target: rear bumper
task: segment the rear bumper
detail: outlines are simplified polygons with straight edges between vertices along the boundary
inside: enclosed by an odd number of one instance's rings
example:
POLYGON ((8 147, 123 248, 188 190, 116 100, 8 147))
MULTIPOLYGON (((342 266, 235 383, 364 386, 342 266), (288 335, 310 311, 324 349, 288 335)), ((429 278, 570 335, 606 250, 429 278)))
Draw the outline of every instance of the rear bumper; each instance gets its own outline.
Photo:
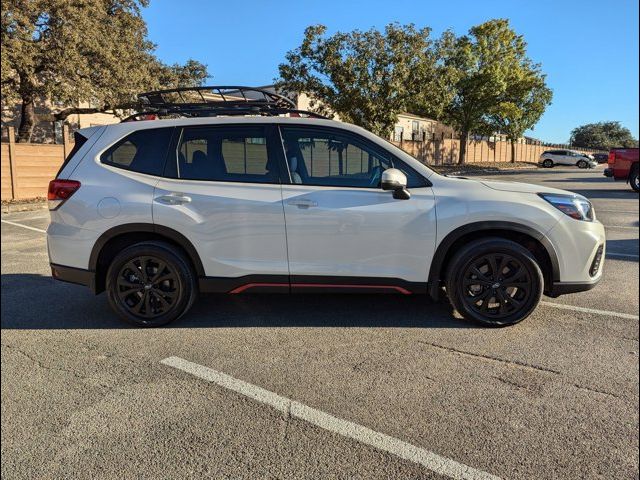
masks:
POLYGON ((95 285, 95 272, 83 269, 55 264, 51 263, 50 265, 53 278, 60 281, 86 286, 90 288, 95 293, 96 290, 95 285))
POLYGON ((612 168, 605 168, 603 172, 603 175, 610 178, 614 176, 614 172, 612 168))

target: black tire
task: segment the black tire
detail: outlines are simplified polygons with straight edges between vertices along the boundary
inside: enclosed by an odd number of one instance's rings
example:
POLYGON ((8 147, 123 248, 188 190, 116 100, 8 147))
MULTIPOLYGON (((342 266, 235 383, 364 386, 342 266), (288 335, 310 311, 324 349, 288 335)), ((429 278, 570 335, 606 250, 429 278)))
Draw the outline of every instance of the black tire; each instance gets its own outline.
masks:
POLYGON ((588 167, 588 163, 584 160, 579 160, 576 165, 581 169, 585 169, 588 167))
POLYGON ((127 322, 140 327, 155 327, 165 325, 184 315, 192 306, 197 295, 197 280, 189 262, 182 252, 170 245, 159 241, 149 241, 133 245, 125 249, 114 258, 108 269, 106 279, 106 287, 109 304, 118 315, 127 322))
POLYGON ((553 160, 549 159, 545 159, 543 162, 543 167, 546 168, 552 168, 554 167, 554 163, 553 160))
POLYGON ((491 237, 472 242, 461 248, 454 256, 449 264, 446 279, 446 288, 451 304, 464 318, 494 327, 502 327, 516 324, 529 316, 539 303, 544 289, 544 281, 543 274, 533 254, 519 244, 512 241, 496 237, 491 237))
POLYGON ((637 192, 640 192, 639 173, 639 169, 638 164, 634 164, 636 165, 633 165, 629 176, 629 182, 631 186, 632 189, 637 192))

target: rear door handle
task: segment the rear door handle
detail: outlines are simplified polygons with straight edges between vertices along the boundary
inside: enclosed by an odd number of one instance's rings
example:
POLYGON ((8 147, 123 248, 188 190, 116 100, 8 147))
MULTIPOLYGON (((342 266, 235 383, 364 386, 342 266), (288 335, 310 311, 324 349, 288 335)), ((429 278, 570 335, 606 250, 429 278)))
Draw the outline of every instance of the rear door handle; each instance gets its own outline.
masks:
POLYGON ((192 199, 188 196, 180 193, 170 193, 172 194, 163 195, 155 198, 156 202, 167 205, 180 205, 190 203, 192 199))
POLYGON ((297 206, 298 208, 305 209, 312 207, 317 207, 318 205, 319 204, 315 201, 307 199, 295 199, 297 200, 292 200, 287 202, 287 204, 293 206, 297 206))

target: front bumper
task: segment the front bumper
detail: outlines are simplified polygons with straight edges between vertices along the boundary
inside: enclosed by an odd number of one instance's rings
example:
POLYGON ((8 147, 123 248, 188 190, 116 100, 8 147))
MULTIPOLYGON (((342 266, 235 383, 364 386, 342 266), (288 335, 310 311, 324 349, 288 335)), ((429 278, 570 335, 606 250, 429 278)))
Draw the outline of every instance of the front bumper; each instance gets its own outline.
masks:
POLYGON ((567 216, 559 221, 546 235, 548 239, 555 249, 558 261, 558 271, 551 285, 547 286, 548 294, 556 295, 587 290, 594 287, 602 275, 605 263, 606 249, 606 238, 604 226, 598 221, 583 221, 575 220, 567 216))
POLYGON ((86 286, 90 288, 92 292, 96 293, 95 276, 95 272, 83 269, 55 264, 51 263, 50 265, 53 278, 60 281, 86 286))
POLYGON ((544 294, 552 298, 556 298, 562 295, 588 291, 596 287, 601 280, 601 276, 594 281, 588 282, 554 282, 551 287, 552 288, 548 291, 544 294))

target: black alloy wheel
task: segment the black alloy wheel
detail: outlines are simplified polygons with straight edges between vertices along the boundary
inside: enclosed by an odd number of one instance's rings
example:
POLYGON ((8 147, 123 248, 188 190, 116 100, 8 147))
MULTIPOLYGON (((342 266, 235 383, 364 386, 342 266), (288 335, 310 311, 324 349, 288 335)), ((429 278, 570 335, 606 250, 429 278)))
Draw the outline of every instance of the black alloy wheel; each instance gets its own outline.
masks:
POLYGON ((147 327, 164 325, 182 316, 193 305, 197 292, 196 279, 189 262, 183 253, 173 246, 161 242, 149 241, 128 247, 114 258, 107 273, 106 288, 110 305, 124 320, 137 326, 147 327))
POLYGON ((528 317, 540 301, 544 287, 544 278, 536 259, 531 252, 516 242, 502 238, 492 237, 474 241, 462 247, 453 258, 449 265, 446 282, 446 291, 453 306, 463 317, 491 326, 505 326, 517 323, 528 317))
POLYGON ((152 256, 139 256, 132 259, 122 266, 118 274, 116 287, 117 293, 123 304, 133 314, 144 318, 153 319, 169 311, 175 304, 181 293, 181 285, 176 272, 172 271, 165 261, 152 256))
POLYGON ((531 276, 522 263, 511 255, 500 253, 489 253, 476 258, 469 263, 463 275, 463 300, 468 308, 481 315, 498 320, 505 318, 518 311, 527 301, 532 293, 532 283, 531 276))

